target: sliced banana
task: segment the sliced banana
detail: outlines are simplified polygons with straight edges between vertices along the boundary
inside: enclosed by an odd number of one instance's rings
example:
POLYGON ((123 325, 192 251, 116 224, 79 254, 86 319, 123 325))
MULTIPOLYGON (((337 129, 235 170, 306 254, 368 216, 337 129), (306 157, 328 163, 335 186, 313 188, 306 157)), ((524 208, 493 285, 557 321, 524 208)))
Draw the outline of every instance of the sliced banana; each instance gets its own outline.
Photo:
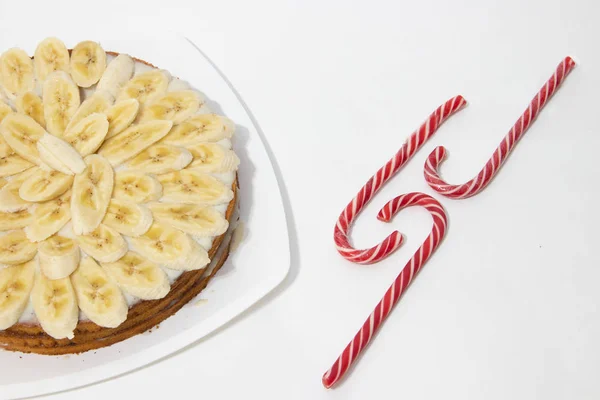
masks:
POLYGON ((40 126, 45 127, 46 124, 44 116, 44 109, 43 105, 42 100, 35 92, 31 91, 27 91, 18 96, 15 101, 15 106, 18 112, 26 115, 34 119, 40 126))
POLYGON ((13 265, 21 264, 30 260, 34 257, 37 251, 37 245, 28 240, 23 230, 16 230, 10 232, 3 236, 0 236, 0 263, 4 264, 13 265))
POLYGON ((108 64, 101 78, 98 83, 96 90, 99 91, 108 91, 113 97, 117 97, 124 85, 129 81, 133 74, 135 65, 133 60, 128 54, 120 54, 108 64))
POLYGON ((140 172, 130 171, 120 171, 115 174, 115 183, 113 193, 114 198, 137 203, 144 203, 157 200, 162 196, 162 186, 154 176, 148 175, 140 172))
POLYGON ((192 153, 184 148, 163 144, 156 144, 151 146, 133 158, 128 161, 125 165, 128 170, 134 170, 148 173, 159 174, 181 170, 187 166, 192 162, 192 153))
POLYGON ((2 178, 0 178, 0 189, 1 189, 7 185, 8 183, 8 181, 6 179, 2 178))
POLYGON ((140 236, 147 232, 153 222, 152 214, 148 208, 142 205, 113 198, 110 203, 107 211, 102 223, 112 228, 116 231, 124 235, 132 237, 140 236))
POLYGON ((0 212, 0 231, 6 231, 24 228, 33 222, 33 215, 26 209, 15 212, 10 213, 4 212, 0 212))
POLYGON ((62 138, 77 150, 81 156, 86 156, 95 152, 100 147, 104 140, 108 131, 109 123, 105 114, 95 113, 89 115, 81 120, 75 125, 69 129, 66 130, 62 138))
POLYGON ((0 133, 6 142, 14 151, 17 154, 29 162, 39 165, 42 163, 37 147, 38 140, 46 133, 43 127, 38 124, 33 118, 25 115, 15 113, 11 113, 4 118, 0 124, 0 133))
POLYGON ((108 92, 102 91, 97 91, 91 96, 83 101, 69 122, 65 129, 66 133, 81 121, 92 114, 99 113, 104 113, 111 107, 114 100, 112 96, 108 92))
POLYGON ((34 68, 33 61, 23 49, 13 48, 4 52, 0 57, 0 84, 5 88, 9 95, 13 97, 30 90, 34 89, 34 68))
POLYGON ((88 257, 81 260, 79 267, 72 276, 71 280, 77 296, 79 307, 86 316, 93 322, 101 327, 110 328, 114 328, 118 326, 127 319, 128 306, 123 294, 117 285, 110 280, 104 269, 97 264, 92 258, 88 257))
POLYGON ((12 108, 7 104, 4 101, 0 100, 0 122, 8 115, 13 112, 12 108))
POLYGON ((76 269, 79 264, 80 258, 80 253, 79 248, 73 240, 62 236, 54 235, 38 244, 39 264, 40 270, 47 278, 52 280, 57 279, 61 279, 69 276, 76 269))
POLYGON ((75 234, 80 235, 89 233, 95 230, 104 218, 111 198, 114 184, 114 172, 108 161, 101 156, 93 154, 84 158, 87 166, 84 171, 76 176, 73 185, 71 200, 71 215, 73 223, 73 230, 75 234))
POLYGON ((65 174, 72 175, 82 173, 86 167, 84 161, 78 151, 65 141, 57 137, 47 133, 46 133, 37 141, 37 150, 42 161, 48 166, 65 174))
POLYGON ((63 194, 70 189, 73 182, 73 176, 64 174, 60 172, 52 170, 49 171, 45 170, 39 169, 24 181, 19 189, 19 195, 23 200, 31 202, 43 202, 54 199, 63 194))
POLYGON ((0 270, 0 330, 6 329, 17 323, 28 303, 30 293, 33 287, 35 271, 35 261, 32 260, 26 263, 7 267, 0 270))
POLYGON ((7 184, 0 189, 0 211, 5 212, 15 212, 24 210, 31 206, 31 203, 24 200, 20 197, 19 192, 21 186, 28 178, 39 170, 40 168, 34 167, 15 175, 7 184))
POLYGON ((69 53, 67 48, 62 41, 54 37, 49 37, 38 44, 34 54, 34 59, 35 75, 38 81, 43 82, 49 74, 55 71, 69 71, 69 53))
POLYGON ((163 120, 169 120, 176 124, 180 123, 197 112, 200 107, 205 101, 198 93, 189 90, 170 92, 165 94, 155 100, 144 109, 140 117, 140 121, 145 121, 158 119, 163 120))
POLYGON ((148 207, 152 213, 154 219, 164 225, 172 227, 195 236, 207 237, 210 236, 219 236, 227 231, 229 224, 226 218, 220 213, 212 207, 205 207, 193 204, 179 204, 159 203, 148 203, 148 207))
POLYGON ((48 132, 56 136, 62 136, 69 122, 76 112, 80 105, 80 98, 79 89, 70 76, 65 71, 56 71, 47 76, 43 86, 43 94, 44 116, 48 132))
POLYGON ((197 171, 187 170, 178 171, 161 175, 157 177, 163 188, 163 194, 161 201, 173 203, 195 204, 206 205, 214 205, 227 203, 233 199, 233 191, 215 178, 209 175, 197 171))
POLYGON ((193 156, 193 160, 187 168, 207 173, 219 173, 232 172, 237 170, 240 163, 239 159, 233 150, 227 149, 220 145, 215 143, 200 143, 189 146, 188 148, 193 156))
POLYGON ((35 165, 16 154, 12 148, 5 141, 1 135, 0 137, 0 177, 11 176, 30 168, 35 165))
POLYGON ((151 103, 166 93, 170 78, 170 74, 163 70, 153 70, 136 75, 125 84, 117 97, 117 101, 134 98, 138 100, 142 105, 151 103))
POLYGON ((113 262, 121 258, 127 251, 127 244, 121 235, 113 229, 105 225, 101 224, 93 231, 85 235, 76 235, 76 241, 85 253, 90 256, 101 262, 113 262))
POLYGON ((69 278, 65 278, 53 280, 48 279, 43 273, 37 273, 31 295, 31 300, 35 314, 42 328, 47 334, 56 339, 73 338, 75 329, 77 325, 79 317, 76 294, 69 278))
POLYGON ((37 205, 33 213, 33 221, 24 230, 29 241, 38 242, 45 240, 59 231, 71 218, 70 207, 71 191, 69 191, 56 199, 43 203, 37 205))
POLYGON ((170 269, 179 270, 194 270, 204 268, 210 261, 207 252, 188 235, 183 232, 155 222, 151 227, 147 233, 142 236, 130 239, 134 250, 151 261, 170 269))
POLYGON ((186 90, 191 90, 191 88, 190 84, 186 81, 178 78, 173 78, 169 83, 167 90, 169 92, 181 91, 186 90))
POLYGON ((144 300, 152 300, 164 298, 169 293, 170 289, 169 279, 164 271, 155 264, 149 261, 139 254, 132 252, 127 252, 122 258, 115 262, 111 263, 102 263, 102 266, 107 273, 119 286, 123 290, 129 294, 144 300))
POLYGON ((77 44, 71 53, 70 68, 73 79, 78 86, 88 88, 99 81, 106 69, 106 54, 104 50, 98 43, 91 41, 84 41, 77 44))
POLYGON ((190 145, 198 143, 215 142, 232 137, 235 127, 232 121, 225 117, 214 114, 205 114, 201 115, 195 115, 176 125, 162 141, 163 143, 186 147, 190 145))
POLYGON ((158 120, 156 121, 151 121, 131 126, 119 134, 109 139, 103 144, 98 153, 108 159, 112 166, 116 166, 133 157, 161 139, 168 133, 172 126, 172 121, 158 120))
POLYGON ((126 99, 116 103, 106 111, 106 115, 109 122, 109 129, 106 138, 112 137, 120 133, 131 125, 136 118, 139 110, 139 102, 135 99, 126 99))

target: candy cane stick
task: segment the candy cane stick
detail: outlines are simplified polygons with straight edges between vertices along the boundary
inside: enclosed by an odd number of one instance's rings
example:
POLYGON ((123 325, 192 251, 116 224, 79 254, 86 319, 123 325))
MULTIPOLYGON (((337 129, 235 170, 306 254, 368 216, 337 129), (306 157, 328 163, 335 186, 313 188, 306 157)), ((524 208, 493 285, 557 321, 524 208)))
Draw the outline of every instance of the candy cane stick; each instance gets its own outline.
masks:
POLYGON ((362 264, 371 264, 383 259, 397 249, 403 241, 402 235, 396 230, 379 244, 371 248, 360 250, 353 248, 349 241, 348 234, 350 225, 363 208, 380 189, 419 149, 436 131, 443 122, 466 104, 465 99, 461 96, 456 96, 446 102, 432 113, 417 131, 413 132, 397 153, 366 183, 356 196, 346 207, 339 217, 334 230, 334 238, 337 249, 341 255, 350 261, 362 264))
POLYGON ((403 269, 360 329, 328 371, 323 375, 322 382, 325 387, 329 388, 342 378, 357 357, 370 341, 375 333, 391 311, 413 279, 438 246, 446 231, 447 218, 443 208, 439 202, 428 195, 421 193, 409 193, 395 198, 386 204, 378 214, 378 219, 387 222, 399 211, 405 207, 416 206, 423 206, 430 212, 433 219, 433 227, 430 234, 403 269))
POLYGON ((568 74, 574 68, 575 63, 570 57, 566 57, 558 66, 555 72, 533 99, 529 106, 517 121, 498 147, 484 167, 475 178, 461 185, 450 185, 440 177, 438 170, 439 166, 446 156, 446 149, 442 146, 438 147, 429 155, 425 164, 424 176, 429 186, 439 193, 449 198, 460 199, 476 195, 486 187, 494 177, 513 149, 518 141, 528 129, 546 103, 555 92, 568 74))

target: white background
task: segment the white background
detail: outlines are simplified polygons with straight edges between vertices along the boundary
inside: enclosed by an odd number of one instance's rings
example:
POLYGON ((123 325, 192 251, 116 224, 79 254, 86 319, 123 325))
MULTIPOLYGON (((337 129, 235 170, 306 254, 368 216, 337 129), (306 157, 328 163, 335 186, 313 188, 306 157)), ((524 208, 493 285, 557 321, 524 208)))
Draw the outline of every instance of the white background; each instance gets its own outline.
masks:
POLYGON ((599 255, 593 249, 600 239, 596 155, 599 144, 597 94, 600 88, 600 27, 598 2, 559 0, 362 2, 246 1, 104 1, 95 3, 58 1, 1 3, 0 24, 5 35, 11 28, 18 46, 19 30, 36 23, 49 36, 57 24, 80 24, 84 37, 86 24, 127 25, 131 30, 166 29, 188 35, 221 68, 251 109, 274 154, 287 205, 292 255, 292 271, 280 288, 217 333, 161 362, 103 383, 46 398, 53 399, 157 398, 374 399, 400 398, 415 399, 597 399, 600 395, 600 314, 599 255), (393 196, 410 191, 432 193, 421 176, 425 157, 436 145, 444 144, 451 154, 442 171, 448 181, 460 183, 474 175, 563 57, 572 54, 579 64, 518 146, 491 186, 477 197, 462 201, 442 200, 451 220, 447 238, 416 280, 345 381, 334 390, 323 390, 320 380, 430 229, 430 217, 421 209, 403 212, 388 226, 375 220, 376 211, 393 196), (460 92, 470 105, 447 122, 434 137, 380 193, 356 224, 352 240, 359 246, 371 246, 396 227, 406 235, 405 247, 387 260, 367 268, 346 262, 334 249, 331 232, 340 211, 364 183, 394 152, 431 111, 446 99, 460 92))

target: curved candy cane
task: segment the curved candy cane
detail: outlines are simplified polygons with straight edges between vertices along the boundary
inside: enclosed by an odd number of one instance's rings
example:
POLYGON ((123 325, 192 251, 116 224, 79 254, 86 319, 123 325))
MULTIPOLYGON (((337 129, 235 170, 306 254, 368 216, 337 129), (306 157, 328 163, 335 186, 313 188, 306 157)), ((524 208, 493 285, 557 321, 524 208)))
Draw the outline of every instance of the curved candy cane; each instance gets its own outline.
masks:
POLYGON ((370 264, 381 260, 397 249, 403 242, 402 235, 396 230, 379 244, 371 248, 360 250, 353 248, 349 241, 348 234, 350 225, 363 208, 380 189, 419 149, 436 131, 443 122, 467 104, 463 96, 456 96, 446 102, 432 113, 417 131, 413 132, 397 153, 366 183, 356 196, 346 207, 339 217, 334 230, 334 239, 338 252, 349 261, 362 264, 370 264))
POLYGON ((322 382, 325 387, 329 388, 342 378, 357 357, 370 341, 377 330, 390 313, 395 304, 399 301, 400 297, 416 275, 438 246, 446 233, 447 217, 441 204, 431 196, 421 193, 409 193, 395 198, 386 204, 379 213, 377 218, 387 223, 401 209, 412 206, 423 206, 430 212, 433 219, 433 227, 430 234, 403 269, 360 329, 328 371, 323 375, 322 382))
POLYGON ((446 149, 442 146, 438 147, 429 155, 425 164, 424 176, 429 186, 437 192, 449 198, 460 199, 476 195, 486 187, 494 177, 517 143, 530 126, 544 106, 576 64, 570 57, 566 57, 558 66, 555 72, 533 99, 530 104, 500 144, 490 159, 476 177, 461 185, 450 185, 440 177, 438 170, 439 166, 446 156, 446 149))

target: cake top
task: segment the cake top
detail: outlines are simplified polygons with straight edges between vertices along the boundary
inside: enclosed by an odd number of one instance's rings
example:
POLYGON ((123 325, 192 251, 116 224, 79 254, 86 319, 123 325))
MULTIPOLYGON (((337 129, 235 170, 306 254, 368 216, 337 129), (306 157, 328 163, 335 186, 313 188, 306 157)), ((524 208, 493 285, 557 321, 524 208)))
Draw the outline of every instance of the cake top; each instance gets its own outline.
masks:
POLYGON ((78 44, 70 51, 58 38, 47 38, 37 46, 33 59, 22 49, 9 49, 0 55, 0 331, 20 322, 38 322, 46 333, 57 339, 72 338, 79 319, 88 319, 102 327, 113 328, 125 321, 129 307, 137 301, 163 298, 169 293, 171 281, 184 271, 204 268, 210 262, 208 254, 214 238, 226 232, 229 223, 224 212, 234 197, 232 188, 239 161, 230 145, 235 126, 228 118, 211 113, 204 96, 184 81, 125 54, 108 55, 98 42, 85 41, 78 44))

